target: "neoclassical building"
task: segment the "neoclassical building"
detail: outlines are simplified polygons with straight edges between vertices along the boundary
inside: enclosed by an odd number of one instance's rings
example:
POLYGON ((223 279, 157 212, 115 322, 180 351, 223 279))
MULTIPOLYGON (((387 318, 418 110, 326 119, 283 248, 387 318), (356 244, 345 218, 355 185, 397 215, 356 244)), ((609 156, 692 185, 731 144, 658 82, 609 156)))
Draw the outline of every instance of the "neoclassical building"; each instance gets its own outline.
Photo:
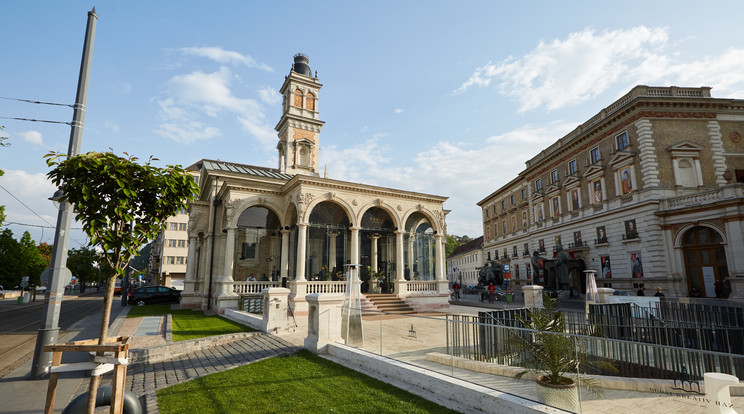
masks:
MULTIPOLYGON (((545 259, 552 260, 559 245, 587 268, 597 272, 599 286, 635 291, 642 282, 653 295, 652 288, 658 286, 669 296, 727 297, 744 298, 744 145, 744 99, 711 98, 710 88, 655 87, 638 86, 526 162, 526 168, 515 178, 480 201, 482 211, 485 259, 510 265, 516 284, 552 284, 536 271, 530 256, 536 251, 545 259)), ((571 285, 583 291, 585 276, 579 270, 571 274, 571 285)))
POLYGON ((224 161, 202 160, 188 168, 199 172, 200 198, 190 206, 188 232, 188 259, 182 305, 222 311, 227 308, 237 308, 241 295, 260 292, 265 287, 284 286, 290 289, 290 301, 296 314, 307 312, 306 293, 344 292, 344 269, 346 264, 362 264, 362 275, 371 274, 369 290, 378 287, 384 276, 386 289, 417 308, 447 306, 448 290, 445 274, 444 245, 446 231, 444 197, 336 180, 320 176, 319 143, 323 121, 319 120, 319 92, 322 86, 310 68, 307 56, 298 53, 280 91, 283 97, 282 116, 275 128, 278 134, 278 168, 259 167, 224 161))
POLYGON ((447 270, 450 283, 458 282, 461 286, 478 285, 479 272, 484 263, 482 246, 483 242, 482 236, 456 247, 453 251, 447 258, 447 270))

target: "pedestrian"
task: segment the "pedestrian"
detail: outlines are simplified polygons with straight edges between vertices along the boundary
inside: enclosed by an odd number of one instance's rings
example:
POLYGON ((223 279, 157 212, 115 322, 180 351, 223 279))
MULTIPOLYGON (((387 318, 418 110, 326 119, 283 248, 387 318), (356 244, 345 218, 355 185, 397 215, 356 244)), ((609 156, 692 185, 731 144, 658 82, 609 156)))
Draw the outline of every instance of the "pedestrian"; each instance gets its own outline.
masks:
POLYGON ((460 286, 456 281, 453 286, 454 291, 456 300, 460 300, 460 286))
POLYGON ((645 296, 645 284, 641 283, 637 292, 637 296, 645 296))
POLYGON ((663 297, 664 295, 661 291, 661 287, 657 286, 655 289, 656 293, 653 295, 656 297, 663 297))
POLYGON ((490 281, 488 287, 489 303, 494 303, 495 291, 495 286, 493 283, 493 281, 490 281))

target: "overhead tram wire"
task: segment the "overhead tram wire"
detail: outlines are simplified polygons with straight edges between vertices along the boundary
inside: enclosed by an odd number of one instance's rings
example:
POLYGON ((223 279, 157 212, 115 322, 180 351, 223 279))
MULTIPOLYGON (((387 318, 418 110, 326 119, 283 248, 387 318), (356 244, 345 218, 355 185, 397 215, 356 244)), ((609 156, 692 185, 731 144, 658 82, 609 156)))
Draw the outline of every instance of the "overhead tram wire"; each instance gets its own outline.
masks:
MULTIPOLYGON (((17 98, 4 97, 0 96, 0 99, 23 102, 28 103, 44 105, 57 106, 62 106, 69 107, 74 109, 76 107, 71 104, 67 104, 48 102, 17 98)), ((11 117, 0 117, 0 119, 16 120, 20 121, 37 122, 57 124, 64 124, 69 126, 73 126, 71 122, 67 122, 46 120, 33 119, 29 118, 11 117)))
MULTIPOLYGON (((47 224, 48 224, 50 228, 57 228, 50 223, 44 218, 32 209, 12 193, 0 184, 0 188, 6 191, 12 197, 22 205, 47 224)), ((4 225, 13 224, 26 225, 21 223, 8 223, 4 225)), ((78 241, 73 239, 77 243, 81 246, 85 246, 78 241)), ((34 226, 33 224, 28 226, 34 226)), ((42 226, 37 226, 38 227, 44 227, 42 226)))

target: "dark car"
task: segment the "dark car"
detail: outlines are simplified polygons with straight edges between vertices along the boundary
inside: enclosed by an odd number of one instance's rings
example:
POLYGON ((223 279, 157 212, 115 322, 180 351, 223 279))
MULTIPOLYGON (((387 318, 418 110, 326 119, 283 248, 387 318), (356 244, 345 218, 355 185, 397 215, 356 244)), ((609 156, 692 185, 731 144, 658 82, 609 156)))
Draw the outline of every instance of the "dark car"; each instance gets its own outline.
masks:
POLYGON ((133 289, 128 296, 128 304, 133 305, 142 306, 150 304, 163 303, 180 303, 181 297, 181 292, 173 288, 162 286, 147 286, 133 289))

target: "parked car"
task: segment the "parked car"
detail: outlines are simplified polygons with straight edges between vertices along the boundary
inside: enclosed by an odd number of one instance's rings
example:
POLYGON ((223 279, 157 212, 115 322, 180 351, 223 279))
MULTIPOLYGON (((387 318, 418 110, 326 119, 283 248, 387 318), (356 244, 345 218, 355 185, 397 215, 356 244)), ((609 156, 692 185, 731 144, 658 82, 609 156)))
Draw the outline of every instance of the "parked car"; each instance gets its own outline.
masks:
POLYGON ((116 280, 118 281, 115 281, 114 292, 115 295, 119 295, 122 294, 122 283, 120 280, 116 280))
POLYGON ((162 286, 147 286, 134 289, 128 294, 128 304, 133 305, 142 306, 150 304, 163 303, 180 303, 181 297, 181 292, 173 288, 162 286))
POLYGON ((477 288, 473 285, 469 285, 465 286, 463 293, 466 294, 477 294, 479 293, 477 288))

